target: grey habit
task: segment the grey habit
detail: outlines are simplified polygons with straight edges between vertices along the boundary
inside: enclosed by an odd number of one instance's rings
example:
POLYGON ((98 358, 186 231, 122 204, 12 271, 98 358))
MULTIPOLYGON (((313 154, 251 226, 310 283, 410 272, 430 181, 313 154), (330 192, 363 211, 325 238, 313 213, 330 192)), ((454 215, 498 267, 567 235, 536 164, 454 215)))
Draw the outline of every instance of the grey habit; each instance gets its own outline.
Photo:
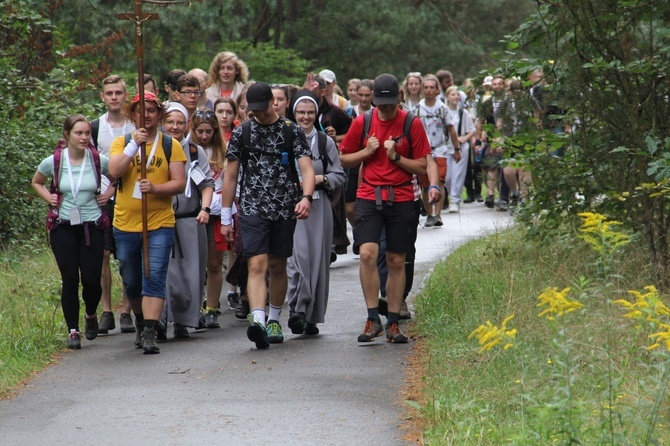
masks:
MULTIPOLYGON (((325 191, 317 187, 308 218, 298 220, 294 231, 293 254, 288 260, 287 265, 288 281, 287 298, 291 311, 304 312, 308 323, 324 323, 329 293, 330 261, 333 233, 333 218, 330 200, 325 191)), ((338 151, 335 143, 331 138, 327 138, 327 155, 329 159, 326 170, 328 184, 324 186, 329 191, 344 184, 346 177, 340 163, 338 151)), ((305 137, 312 150, 313 167, 315 175, 324 174, 323 165, 319 155, 317 132, 315 128, 305 137)))
POLYGON ((197 145, 198 159, 192 163, 186 139, 182 144, 186 155, 185 172, 187 180, 186 190, 173 198, 173 208, 176 220, 174 245, 169 262, 166 284, 166 302, 164 313, 167 312, 167 320, 190 327, 199 327, 200 308, 204 291, 207 254, 207 240, 206 225, 197 224, 196 219, 201 207, 198 191, 208 187, 214 188, 214 182, 207 155, 201 147, 197 145), (191 171, 197 167, 201 170, 205 178, 199 185, 194 182, 191 171))

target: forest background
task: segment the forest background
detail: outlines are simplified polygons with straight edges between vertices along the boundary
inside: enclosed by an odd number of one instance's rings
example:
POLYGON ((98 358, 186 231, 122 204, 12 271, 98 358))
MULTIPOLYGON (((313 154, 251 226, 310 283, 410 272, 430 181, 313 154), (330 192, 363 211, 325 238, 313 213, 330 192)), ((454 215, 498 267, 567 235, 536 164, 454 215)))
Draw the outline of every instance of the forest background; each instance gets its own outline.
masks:
MULTIPOLYGON (((343 87, 349 77, 372 78, 381 72, 392 72, 402 79, 410 71, 433 72, 444 67, 451 70, 459 81, 493 65, 492 50, 499 47, 501 37, 517 28, 537 6, 528 0, 475 0, 466 2, 401 0, 341 1, 254 0, 241 2, 229 0, 145 2, 144 11, 158 13, 158 20, 145 23, 145 71, 156 78, 161 88, 167 71, 177 68, 188 70, 197 66, 207 71, 215 53, 226 50, 236 52, 249 66, 252 79, 278 83, 302 83, 307 72, 328 68, 334 71, 343 87)), ((61 134, 63 118, 72 113, 82 113, 92 118, 104 112, 98 94, 101 79, 112 72, 124 76, 131 90, 137 76, 133 24, 117 19, 118 14, 134 10, 132 0, 0 0, 0 97, 4 101, 0 111, 0 138, 3 142, 0 152, 0 247, 8 248, 34 237, 42 238, 45 206, 31 191, 30 180, 40 160, 50 153, 61 134)))

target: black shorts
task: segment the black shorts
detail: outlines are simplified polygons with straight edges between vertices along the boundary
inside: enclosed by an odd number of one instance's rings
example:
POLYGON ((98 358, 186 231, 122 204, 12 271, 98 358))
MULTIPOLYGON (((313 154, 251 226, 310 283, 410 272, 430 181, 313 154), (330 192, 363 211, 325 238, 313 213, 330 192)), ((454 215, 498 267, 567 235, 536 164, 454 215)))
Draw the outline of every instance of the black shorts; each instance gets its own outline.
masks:
POLYGON ((384 201, 381 210, 377 210, 375 201, 358 199, 355 204, 354 243, 355 247, 368 242, 379 244, 382 228, 386 230, 387 251, 397 253, 408 253, 413 249, 417 223, 417 209, 414 201, 402 202, 395 202, 391 207, 384 201))
POLYGON ((359 170, 360 166, 357 166, 353 168, 344 169, 346 177, 345 192, 345 203, 352 203, 356 201, 356 195, 358 187, 359 174, 359 170))
POLYGON ((104 250, 108 251, 113 254, 117 253, 116 252, 116 246, 112 228, 113 222, 115 200, 109 200, 105 205, 101 207, 102 211, 108 216, 110 223, 109 228, 104 231, 104 250))
POLYGON ((240 215, 239 220, 242 236, 242 256, 245 258, 250 258, 257 255, 266 254, 270 254, 277 257, 287 258, 291 256, 293 251, 293 235, 296 224, 296 219, 286 220, 267 220, 257 216, 250 216, 240 215))

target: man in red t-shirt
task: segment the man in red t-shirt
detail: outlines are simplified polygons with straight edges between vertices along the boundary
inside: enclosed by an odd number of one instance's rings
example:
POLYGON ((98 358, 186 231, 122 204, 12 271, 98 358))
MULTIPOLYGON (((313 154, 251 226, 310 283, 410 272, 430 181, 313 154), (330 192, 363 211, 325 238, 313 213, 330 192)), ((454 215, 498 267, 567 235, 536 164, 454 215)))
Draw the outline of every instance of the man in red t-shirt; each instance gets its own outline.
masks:
POLYGON ((358 338, 358 342, 369 342, 382 333, 383 329, 379 315, 379 276, 377 272, 377 257, 382 229, 386 230, 388 275, 387 286, 388 312, 386 329, 387 341, 397 343, 407 343, 407 337, 400 331, 398 324, 405 279, 404 266, 406 253, 412 249, 414 241, 411 235, 412 225, 416 225, 412 176, 426 173, 427 157, 432 152, 422 124, 417 118, 412 121, 408 136, 404 133, 406 112, 397 107, 399 99, 399 85, 397 79, 389 74, 382 74, 375 79, 373 93, 375 109, 372 113, 369 131, 362 137, 364 129, 364 116, 357 117, 340 146, 342 167, 353 167, 362 164, 362 181, 358 189, 355 206, 354 243, 360 250, 360 278, 368 312, 368 316, 364 331, 358 338))

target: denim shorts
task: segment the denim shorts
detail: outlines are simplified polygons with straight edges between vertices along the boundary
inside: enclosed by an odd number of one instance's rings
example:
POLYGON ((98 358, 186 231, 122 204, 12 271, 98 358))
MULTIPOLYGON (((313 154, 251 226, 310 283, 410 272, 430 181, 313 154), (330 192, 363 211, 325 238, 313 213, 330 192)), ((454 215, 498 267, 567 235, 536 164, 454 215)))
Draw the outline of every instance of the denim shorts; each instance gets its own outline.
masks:
POLYGON ((142 233, 122 231, 114 228, 113 232, 116 244, 116 257, 120 263, 120 272, 128 299, 137 299, 143 296, 155 297, 164 299, 166 294, 166 278, 170 256, 174 241, 174 228, 160 228, 148 232, 149 264, 149 278, 144 278, 142 237, 142 233))

